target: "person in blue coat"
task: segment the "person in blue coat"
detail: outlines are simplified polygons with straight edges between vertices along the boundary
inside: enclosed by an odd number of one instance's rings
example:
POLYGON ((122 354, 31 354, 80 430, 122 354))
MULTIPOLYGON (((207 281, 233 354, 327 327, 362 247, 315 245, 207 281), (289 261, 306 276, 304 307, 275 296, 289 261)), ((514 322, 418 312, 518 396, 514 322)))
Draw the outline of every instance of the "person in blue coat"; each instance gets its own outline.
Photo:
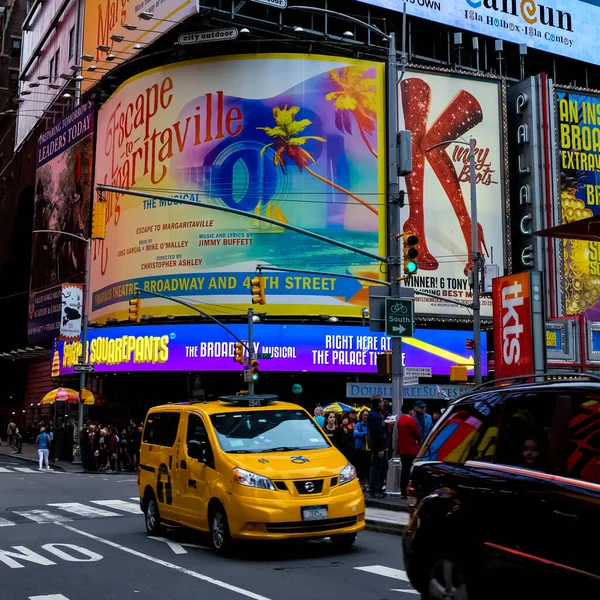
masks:
POLYGON ((50 439, 44 427, 41 427, 40 432, 36 439, 36 445, 38 449, 39 463, 39 471, 43 471, 43 462, 46 466, 46 471, 50 471, 49 464, 49 457, 50 439))
POLYGON ((427 404, 422 400, 418 400, 414 405, 414 414, 413 416, 417 423, 421 432, 421 444, 425 441, 433 427, 433 421, 431 415, 427 414, 427 404))

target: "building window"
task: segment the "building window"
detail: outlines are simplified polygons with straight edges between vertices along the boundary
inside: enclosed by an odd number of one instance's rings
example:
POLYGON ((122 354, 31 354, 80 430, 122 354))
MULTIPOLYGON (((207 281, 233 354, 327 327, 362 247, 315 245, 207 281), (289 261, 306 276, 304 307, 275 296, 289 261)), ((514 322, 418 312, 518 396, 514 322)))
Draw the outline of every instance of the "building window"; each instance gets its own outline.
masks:
POLYGON ((57 50, 54 60, 54 78, 58 78, 59 64, 59 58, 60 50, 57 50))
POLYGON ((53 79, 54 71, 54 57, 50 59, 49 68, 49 77, 51 81, 53 79))
POLYGON ((14 58, 19 58, 21 54, 21 38, 17 38, 13 37, 12 39, 11 37, 11 57, 14 58))
POLYGON ((73 26, 70 30, 69 34, 69 38, 68 55, 70 61, 73 57, 74 53, 75 37, 75 26, 73 26))
POLYGON ((19 71, 16 69, 10 69, 9 72, 9 87, 12 91, 16 91, 18 89, 19 75, 19 71))

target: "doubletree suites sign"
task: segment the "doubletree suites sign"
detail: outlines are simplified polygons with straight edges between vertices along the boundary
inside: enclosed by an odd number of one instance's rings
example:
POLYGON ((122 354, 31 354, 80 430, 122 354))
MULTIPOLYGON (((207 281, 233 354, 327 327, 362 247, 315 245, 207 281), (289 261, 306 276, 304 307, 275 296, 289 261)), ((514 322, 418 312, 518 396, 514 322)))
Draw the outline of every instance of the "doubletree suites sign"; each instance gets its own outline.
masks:
MULTIPOLYGON (((595 0, 544 0, 543 4, 534 0, 429 0, 406 0, 407 14, 420 18, 445 24, 460 29, 527 46, 544 51, 593 64, 600 64, 600 55, 596 50, 596 29, 600 14, 600 8, 595 0)), ((401 12, 404 3, 400 0, 360 0, 367 4, 401 12)))

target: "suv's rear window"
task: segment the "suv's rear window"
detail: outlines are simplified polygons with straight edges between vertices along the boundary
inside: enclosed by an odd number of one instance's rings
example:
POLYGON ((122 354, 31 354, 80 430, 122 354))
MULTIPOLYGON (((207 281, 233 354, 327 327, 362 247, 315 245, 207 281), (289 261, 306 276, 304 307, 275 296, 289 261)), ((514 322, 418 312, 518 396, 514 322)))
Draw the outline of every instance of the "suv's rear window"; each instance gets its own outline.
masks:
POLYGON ((143 437, 143 443, 168 447, 172 447, 176 439, 180 416, 179 412, 167 412, 163 413, 157 412, 149 415, 144 428, 143 437))

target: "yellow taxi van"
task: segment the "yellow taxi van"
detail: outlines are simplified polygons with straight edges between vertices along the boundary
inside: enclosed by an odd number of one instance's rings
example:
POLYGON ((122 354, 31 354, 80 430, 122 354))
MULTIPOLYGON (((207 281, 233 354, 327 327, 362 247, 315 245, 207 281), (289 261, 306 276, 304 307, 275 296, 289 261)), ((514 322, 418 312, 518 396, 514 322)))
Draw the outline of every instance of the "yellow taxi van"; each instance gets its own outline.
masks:
POLYGON ((184 526, 211 533, 213 547, 220 552, 227 552, 234 540, 271 540, 329 537, 340 550, 349 549, 365 525, 364 496, 357 480, 355 469, 331 443, 308 413, 300 406, 280 401, 276 395, 226 396, 210 402, 171 404, 154 407, 148 412, 143 431, 138 479, 140 499, 148 535, 158 535, 163 526, 184 526))

